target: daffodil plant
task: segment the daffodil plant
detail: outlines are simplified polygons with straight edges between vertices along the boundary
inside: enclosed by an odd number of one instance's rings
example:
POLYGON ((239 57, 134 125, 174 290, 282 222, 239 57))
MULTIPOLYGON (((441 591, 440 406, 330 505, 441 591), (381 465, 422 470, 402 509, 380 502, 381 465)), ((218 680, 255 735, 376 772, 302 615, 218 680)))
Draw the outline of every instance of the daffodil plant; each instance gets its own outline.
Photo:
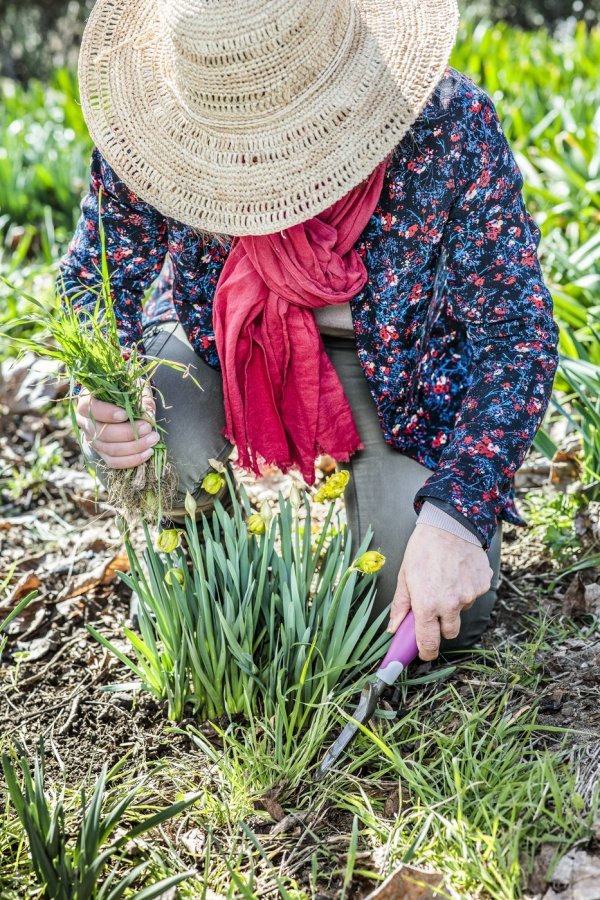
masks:
MULTIPOLYGON (((277 511, 264 503, 258 512, 252 510, 242 486, 239 499, 227 473, 218 473, 228 485, 232 503, 230 512, 216 499, 213 514, 196 522, 195 500, 188 496, 186 529, 167 529, 160 534, 154 546, 147 529, 147 547, 141 556, 127 543, 131 572, 122 578, 139 597, 140 635, 125 628, 133 659, 91 627, 90 631, 134 673, 140 685, 167 702, 169 717, 177 722, 191 713, 201 720, 235 714, 276 716, 289 739, 308 725, 317 706, 346 686, 368 676, 371 665, 382 657, 390 635, 381 632, 385 612, 372 618, 376 573, 385 560, 379 552, 369 551, 370 533, 355 551, 351 535, 340 522, 330 531, 334 507, 332 501, 316 541, 309 495, 294 488, 289 498, 280 497, 277 511)), ((328 488, 331 500, 340 487, 328 488)))

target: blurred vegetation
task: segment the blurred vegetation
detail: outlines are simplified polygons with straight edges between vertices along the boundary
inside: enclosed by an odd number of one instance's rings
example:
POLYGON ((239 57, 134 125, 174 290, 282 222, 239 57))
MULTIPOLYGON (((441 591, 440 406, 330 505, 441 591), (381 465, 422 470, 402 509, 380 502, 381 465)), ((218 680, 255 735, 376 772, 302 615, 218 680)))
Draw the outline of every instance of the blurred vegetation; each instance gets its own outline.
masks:
POLYGON ((47 78, 54 68, 75 67, 78 46, 86 18, 93 5, 93 0, 15 0, 0 0, 0 74, 9 77, 25 81, 30 78, 47 78))
MULTIPOLYGON (((31 80, 26 89, 11 79, 4 79, 0 86, 0 132, 3 136, 0 152, 0 226, 35 226, 36 240, 31 249, 38 250, 45 235, 51 231, 59 232, 59 242, 63 243, 74 223, 78 200, 87 181, 86 170, 89 165, 90 142, 77 95, 76 79, 70 71, 63 69, 55 71, 47 84, 31 80)), ((21 240, 22 228, 16 232, 21 240)))
POLYGON ((513 25, 523 28, 537 28, 544 27, 552 29, 561 23, 573 18, 582 19, 590 24, 599 21, 600 3, 596 0, 481 0, 477 2, 468 4, 459 0, 465 13, 468 5, 470 11, 498 21, 505 21, 513 25))
MULTIPOLYGON (((93 0, 0 0, 0 74, 23 81, 32 78, 47 78, 54 68, 75 67, 77 49, 85 21, 93 5, 93 0)), ((459 0, 462 14, 467 17, 492 21, 504 21, 522 28, 534 28, 545 27, 552 30, 581 18, 590 25, 600 21, 600 0, 470 0, 459 0)))

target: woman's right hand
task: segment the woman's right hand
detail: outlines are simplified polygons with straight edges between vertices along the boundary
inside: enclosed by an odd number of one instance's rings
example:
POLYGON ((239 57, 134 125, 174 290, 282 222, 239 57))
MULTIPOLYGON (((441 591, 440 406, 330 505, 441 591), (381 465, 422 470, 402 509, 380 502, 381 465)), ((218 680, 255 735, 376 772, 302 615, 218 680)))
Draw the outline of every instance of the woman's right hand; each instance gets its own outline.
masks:
POLYGON ((125 410, 106 402, 95 399, 86 390, 82 390, 78 397, 76 407, 76 421, 89 446, 99 455, 109 468, 116 469, 134 468, 144 463, 152 456, 154 446, 161 438, 152 425, 156 409, 151 387, 148 385, 143 391, 142 406, 149 419, 135 421, 135 433, 125 410))

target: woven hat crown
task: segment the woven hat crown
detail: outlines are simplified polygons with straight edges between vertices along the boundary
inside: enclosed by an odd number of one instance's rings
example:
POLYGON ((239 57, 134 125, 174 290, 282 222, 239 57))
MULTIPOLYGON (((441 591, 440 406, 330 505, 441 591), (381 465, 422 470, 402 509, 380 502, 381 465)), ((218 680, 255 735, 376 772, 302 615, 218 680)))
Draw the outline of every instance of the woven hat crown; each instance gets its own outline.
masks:
POLYGON ((366 178, 393 149, 416 119, 443 73, 455 38, 458 17, 456 0, 97 0, 85 30, 80 58, 79 73, 83 110, 93 140, 116 172, 131 189, 165 215, 205 231, 235 235, 272 233, 303 221, 327 208, 366 178))
POLYGON ((352 35, 352 8, 348 0, 272 0, 266 4, 250 0, 167 0, 162 11, 165 38, 172 54, 175 84, 174 88, 191 114, 230 129, 268 114, 287 109, 294 101, 300 102, 334 71, 336 63, 343 58, 348 40, 352 35))

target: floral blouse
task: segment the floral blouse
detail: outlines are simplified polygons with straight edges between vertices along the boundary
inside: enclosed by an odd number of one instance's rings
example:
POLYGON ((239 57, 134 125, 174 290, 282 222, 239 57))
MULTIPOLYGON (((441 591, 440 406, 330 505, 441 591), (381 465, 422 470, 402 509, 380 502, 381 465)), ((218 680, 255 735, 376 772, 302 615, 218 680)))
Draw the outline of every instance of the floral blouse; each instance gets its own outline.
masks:
MULTIPOLYGON (((390 158, 381 199, 357 246, 369 273, 368 283, 351 304, 358 354, 378 410, 384 440, 430 469, 432 474, 414 500, 417 512, 426 497, 466 518, 488 548, 499 518, 521 523, 513 503, 512 479, 531 444, 549 402, 557 359, 557 334, 549 291, 544 284, 537 255, 539 231, 525 207, 521 192, 523 180, 504 135, 491 99, 465 76, 449 67, 426 107, 390 158)), ((116 311, 124 345, 141 343, 146 322, 178 318, 198 354, 211 366, 219 367, 212 324, 212 304, 219 275, 228 252, 228 244, 199 235, 194 229, 164 216, 131 193, 96 149, 92 156, 91 181, 77 229, 60 269, 68 294, 97 283, 100 248, 98 229, 98 195, 102 188, 102 215, 116 311), (143 300, 162 271, 144 308, 143 300)))

